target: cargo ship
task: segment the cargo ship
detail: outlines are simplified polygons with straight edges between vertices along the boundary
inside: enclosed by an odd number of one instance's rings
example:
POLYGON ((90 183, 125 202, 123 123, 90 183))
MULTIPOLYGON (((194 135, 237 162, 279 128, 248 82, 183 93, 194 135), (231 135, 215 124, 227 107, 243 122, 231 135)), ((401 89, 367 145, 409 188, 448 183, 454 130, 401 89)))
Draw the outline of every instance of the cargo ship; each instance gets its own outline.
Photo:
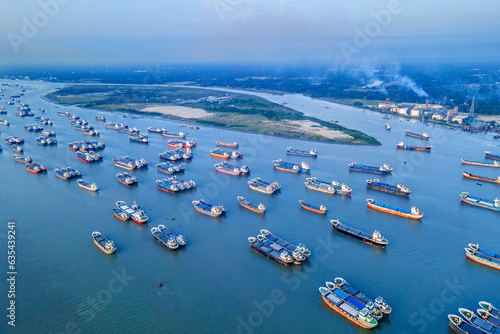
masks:
POLYGON ((182 140, 176 139, 172 139, 174 140, 168 140, 168 147, 173 148, 191 148, 195 146, 196 146, 196 142, 191 140, 189 141, 182 140))
POLYGON ((500 160, 500 156, 498 155, 493 154, 489 151, 485 151, 485 157, 491 159, 496 160, 500 160))
POLYGON ((427 133, 423 133, 422 135, 410 132, 409 130, 405 130, 406 137, 407 136, 409 136, 425 140, 429 140, 429 134, 427 133))
POLYGON ((70 167, 66 167, 64 168, 60 168, 54 169, 54 171, 56 175, 56 177, 60 178, 64 180, 69 180, 69 179, 81 176, 81 172, 78 170, 74 169, 70 167))
POLYGON ((344 234, 356 239, 360 240, 368 244, 380 247, 384 247, 388 244, 388 240, 382 236, 379 231, 375 230, 371 235, 367 233, 351 227, 343 224, 338 220, 331 220, 332 228, 337 231, 344 234))
POLYGON ((300 165, 287 162, 285 162, 281 159, 277 160, 274 160, 273 163, 276 170, 277 170, 294 173, 305 172, 310 172, 310 168, 308 164, 305 162, 301 162, 301 164, 300 165))
POLYGON ((181 139, 185 138, 186 134, 182 132, 177 133, 171 133, 165 130, 166 131, 162 131, 162 135, 165 137, 172 138, 176 138, 181 139))
POLYGON ((95 120, 97 121, 101 121, 105 122, 106 120, 107 119, 103 116, 104 117, 95 116, 95 120))
POLYGON ((476 262, 496 269, 500 269, 500 254, 496 254, 492 252, 482 249, 477 245, 469 244, 469 248, 465 248, 466 253, 466 257, 476 262))
POLYGON ((127 186, 130 186, 137 183, 138 182, 136 177, 134 176, 132 176, 126 172, 122 173, 117 173, 116 175, 118 179, 119 182, 127 186))
POLYGON ((462 163, 462 164, 479 166, 488 167, 492 167, 499 168, 500 166, 500 161, 496 160, 491 164, 489 163, 480 162, 476 161, 469 161, 465 159, 461 159, 462 163))
POLYGON ((239 167, 228 164, 224 161, 213 166, 216 168, 216 171, 227 174, 237 176, 243 175, 247 175, 249 172, 249 167, 245 165, 241 167, 239 167))
POLYGON ((56 135, 57 134, 53 131, 46 130, 42 131, 42 135, 46 137, 55 137, 56 135))
POLYGON ((237 198, 241 206, 251 211, 262 214, 265 214, 266 208, 262 203, 260 203, 257 205, 247 200, 243 197, 242 196, 238 196, 237 198))
POLYGON ((476 311, 479 316, 480 317, 484 320, 498 327, 500 327, 500 318, 495 317, 492 315, 487 311, 483 309, 477 309, 476 311))
POLYGON ((184 171, 184 167, 181 165, 182 166, 177 166, 170 163, 160 163, 156 165, 159 172, 167 174, 173 174, 177 173, 182 172, 184 171))
POLYGON ((402 196, 409 196, 411 192, 407 186, 406 188, 403 184, 399 183, 396 186, 380 182, 377 178, 373 180, 366 180, 367 186, 369 188, 385 192, 402 196))
POLYGON ((42 146, 53 145, 57 144, 57 140, 54 138, 50 138, 42 136, 35 138, 35 140, 37 144, 42 146))
POLYGON ((243 157, 243 154, 238 151, 228 152, 229 151, 224 151, 218 148, 215 148, 210 151, 212 157, 220 158, 225 159, 232 158, 234 159, 243 157))
POLYGON ((177 161, 182 159, 182 157, 174 150, 166 150, 165 152, 161 153, 158 154, 159 159, 163 160, 172 161, 177 161))
POLYGON ((500 327, 498 327, 476 316, 473 311, 463 308, 459 308, 459 312, 463 319, 467 321, 468 323, 478 327, 479 328, 483 331, 489 333, 500 333, 500 327))
POLYGON ((163 131, 162 129, 158 128, 148 127, 148 132, 157 133, 162 133, 163 131))
POLYGON ((202 199, 193 201, 192 202, 196 211, 208 215, 212 217, 218 217, 224 213, 226 212, 226 208, 223 206, 219 204, 220 205, 214 205, 202 199))
POLYGON ((349 186, 345 184, 341 184, 335 180, 330 183, 323 181, 317 180, 316 176, 315 177, 307 178, 305 184, 307 188, 313 190, 329 194, 337 194, 351 196, 352 190, 349 186))
POLYGON ((292 253, 297 251, 307 258, 309 258, 311 254, 311 252, 305 245, 301 243, 297 246, 294 245, 274 235, 269 231, 265 229, 261 229, 260 234, 271 241, 278 244, 282 246, 292 253))
POLYGON ((280 253, 267 246, 264 245, 260 242, 254 237, 249 237, 248 240, 252 249, 257 252, 283 265, 288 267, 292 265, 294 261, 292 257, 288 252, 284 251, 280 253))
POLYGON ((77 151, 77 150, 84 151, 94 151, 101 150, 105 148, 105 144, 103 142, 99 142, 93 141, 95 142, 87 141, 82 141, 78 142, 72 142, 68 144, 70 150, 77 151))
POLYGON ((35 174, 46 171, 46 166, 39 164, 35 162, 30 162, 32 163, 27 163, 25 166, 28 171, 35 174))
POLYGON ((238 146, 239 146, 237 142, 229 143, 230 142, 225 142, 215 141, 216 145, 216 146, 229 147, 234 148, 238 148, 238 146))
POLYGON ((420 146, 408 146, 403 144, 403 142, 400 142, 396 145, 397 149, 409 150, 420 151, 431 152, 432 148, 432 146, 418 147, 420 146))
POLYGON ((147 135, 143 134, 133 134, 129 135, 129 140, 133 142, 137 142, 147 144, 149 144, 149 140, 147 135))
POLYGON ((149 218, 136 202, 134 202, 132 206, 128 206, 126 202, 122 201, 118 201, 115 203, 117 208, 129 215, 131 219, 138 223, 142 224, 147 222, 149 218))
POLYGON ((491 200, 487 200, 469 195, 469 193, 467 192, 462 192, 460 195, 462 203, 463 202, 472 205, 496 211, 500 211, 500 198, 495 198, 492 202, 491 200))
POLYGON ((454 331, 457 333, 462 334, 488 334, 488 332, 482 330, 476 326, 472 325, 457 315, 450 314, 449 313, 448 318, 450 320, 449 327, 454 331))
POLYGON ((168 228, 164 225, 160 224, 159 226, 158 224, 158 229, 165 235, 170 238, 174 239, 179 245, 180 246, 185 246, 186 244, 186 239, 181 235, 176 235, 168 228))
POLYGON ((27 156, 26 157, 22 157, 16 154, 13 154, 13 159, 15 162, 22 163, 26 164, 32 162, 31 158, 27 156))
POLYGON ((307 258, 302 254, 300 249, 297 249, 293 251, 286 248, 285 245, 282 245, 276 242, 274 242, 268 239, 263 235, 259 234, 261 235, 257 235, 257 238, 260 243, 268 247, 281 254, 284 251, 288 253, 293 259, 293 263, 299 265, 303 263, 303 262, 307 260, 307 258))
POLYGON ((23 144, 24 142, 24 140, 23 139, 18 137, 9 136, 5 138, 5 143, 9 145, 18 144, 23 144))
POLYGON ((289 147, 286 149, 286 153, 290 155, 302 156, 309 157, 317 157, 318 154, 316 150, 314 149, 309 150, 311 151, 305 151, 294 149, 291 148, 293 147, 289 147))
POLYGON ((145 159, 135 160, 127 156, 117 158, 113 159, 115 166, 129 170, 132 170, 145 168, 149 165, 148 164, 145 159))
POLYGON ((390 206, 384 204, 376 203, 375 200, 371 199, 367 199, 367 204, 370 208, 387 213, 407 218, 419 220, 423 217, 423 213, 415 206, 411 207, 410 211, 390 206))
POLYGON ((168 192, 181 192, 183 191, 192 189, 196 187, 196 185, 195 181, 191 180, 187 181, 178 180, 176 176, 173 176, 167 179, 156 180, 159 189, 168 192))
POLYGON ((94 242, 101 250, 107 254, 111 254, 115 253, 116 249, 116 247, 113 241, 107 239, 99 232, 95 231, 91 233, 94 240, 94 242))
POLYGON ((86 182, 82 179, 78 179, 77 182, 80 188, 91 191, 98 191, 99 187, 96 183, 92 183, 86 182))
POLYGON ((479 304, 481 308, 481 309, 486 311, 491 315, 496 318, 500 319, 500 310, 494 307, 491 302, 480 301, 479 304))
POLYGON ((86 163, 91 163, 96 162, 102 160, 102 156, 99 152, 95 152, 91 151, 90 152, 84 151, 79 151, 75 152, 76 155, 78 160, 79 160, 86 163))
POLYGON ((327 213, 327 209, 325 206, 321 205, 319 207, 307 203, 302 200, 299 200, 299 203, 302 205, 300 206, 306 210, 320 214, 325 214, 327 213))
POLYGON ((151 227, 151 232, 155 239, 161 244, 168 248, 168 249, 173 250, 177 249, 179 246, 178 242, 173 238, 171 238, 166 235, 161 231, 159 227, 153 227, 152 229, 151 227))
POLYGON ((254 178, 248 182, 250 189, 263 193, 267 194, 271 194, 281 189, 281 185, 276 181, 275 181, 271 183, 264 181, 259 178, 254 178))
POLYGON ((393 168, 389 167, 389 165, 387 164, 383 164, 382 166, 378 167, 363 165, 355 163, 357 162, 352 162, 352 163, 348 165, 350 171, 354 171, 370 173, 379 174, 388 174, 392 172, 393 168))
POLYGON ((496 178, 493 178, 481 176, 467 172, 464 171, 463 174, 464 177, 467 178, 481 181, 493 183, 500 184, 500 176, 496 178))

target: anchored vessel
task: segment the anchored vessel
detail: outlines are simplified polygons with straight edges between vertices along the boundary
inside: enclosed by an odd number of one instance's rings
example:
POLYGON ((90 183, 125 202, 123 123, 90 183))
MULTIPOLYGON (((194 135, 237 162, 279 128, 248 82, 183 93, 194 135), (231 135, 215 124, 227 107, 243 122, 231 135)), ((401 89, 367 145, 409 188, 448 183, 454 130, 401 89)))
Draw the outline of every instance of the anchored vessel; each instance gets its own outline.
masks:
POLYGON ((138 223, 145 223, 148 221, 148 217, 142 209, 134 201, 134 204, 130 207, 123 201, 116 201, 116 206, 120 211, 124 212, 128 215, 129 215, 131 219, 138 223))
POLYGON ((224 151, 219 148, 215 148, 210 151, 211 152, 211 156, 213 157, 225 159, 232 158, 234 159, 243 157, 243 154, 238 151, 231 151, 233 152, 224 151))
MULTIPOLYGON (((352 295, 347 291, 341 288, 335 283, 330 282, 326 282, 327 288, 338 297, 339 297, 345 301, 356 310, 359 311, 365 309, 375 318, 378 322, 383 316, 382 312, 374 306, 373 302, 366 302, 352 295)), ((335 279, 336 283, 339 279, 343 281, 343 279, 338 277, 335 279)))
POLYGON ((78 170, 74 169, 70 167, 67 167, 59 169, 54 169, 56 176, 62 179, 66 180, 80 176, 81 176, 81 172, 78 170))
POLYGON ((149 143, 148 136, 144 134, 132 134, 130 135, 129 136, 129 140, 135 142, 143 143, 147 144, 149 143))
POLYGON ((68 144, 69 148, 74 151, 79 151, 77 150, 84 151, 94 151, 101 150, 105 148, 105 144, 103 142, 99 142, 93 141, 95 142, 87 141, 81 141, 79 142, 73 142, 68 144))
POLYGON ((172 139, 174 140, 168 140, 168 146, 172 148, 190 148, 196 146, 196 143, 193 141, 192 140, 188 141, 176 139, 172 139))
POLYGON ((457 315, 450 314, 449 313, 448 318, 450 320, 449 327, 453 329, 456 333, 465 334, 488 334, 488 332, 482 330, 476 326, 472 325, 457 315))
POLYGON ((293 147, 289 147, 286 149, 286 153, 290 155, 302 156, 309 157, 317 157, 318 152, 314 149, 309 150, 311 151, 305 151, 294 149, 291 148, 293 147))
POLYGON ((186 239, 181 235, 176 235, 169 229, 164 225, 158 225, 158 229, 165 235, 170 238, 175 239, 175 240, 179 245, 180 246, 185 246, 186 244, 186 239))
POLYGON ((468 178, 481 181, 493 183, 500 184, 500 176, 495 179, 496 178, 492 178, 481 176, 467 172, 464 171, 463 173, 463 177, 468 178))
POLYGON ((500 319, 500 310, 494 307, 491 302, 480 301, 479 304, 481 308, 482 309, 488 312, 489 312, 489 314, 496 318, 500 319))
POLYGON ((26 157, 22 157, 16 154, 13 154, 13 160, 16 162, 22 163, 26 164, 32 162, 31 158, 27 156, 26 157))
POLYGON ((428 140, 429 138, 429 134, 427 133, 423 133, 422 135, 410 132, 409 130, 405 130, 406 137, 407 136, 409 136, 421 139, 428 140))
POLYGON ((262 203, 260 203, 257 205, 247 200, 241 196, 238 196, 237 198, 241 206, 250 210, 257 213, 265 214, 266 208, 262 203))
POLYGON ((107 254, 112 254, 116 251, 116 247, 113 241, 107 239, 99 232, 95 231, 91 233, 94 240, 94 242, 101 250, 107 254))
POLYGON ((145 168, 149 165, 148 164, 145 159, 136 160, 131 158, 128 156, 125 156, 113 159, 115 166, 129 170, 131 170, 145 168))
POLYGON ((492 163, 493 164, 488 163, 473 161, 469 161, 465 159, 461 159, 462 163, 462 164, 479 166, 488 167, 492 167, 499 168, 500 166, 500 161, 496 160, 492 163))
POLYGON ((171 133, 167 131, 166 130, 162 130, 162 135, 165 137, 173 138, 177 138, 181 139, 185 138, 186 134, 182 132, 177 133, 171 133))
POLYGON ((489 333, 500 333, 500 327, 498 327, 478 317, 471 311, 467 309, 463 308, 459 308, 459 312, 462 317, 468 322, 474 326, 476 326, 482 330, 489 333))
POLYGON ((118 179, 119 182, 127 186, 130 186, 137 183, 138 182, 136 177, 134 176, 132 176, 126 172, 122 172, 124 173, 117 173, 116 175, 118 179))
POLYGON ((496 269, 500 269, 500 255, 480 248, 477 244, 472 244, 468 244, 469 248, 465 248, 466 253, 466 257, 476 262, 496 269))
POLYGON ((369 188, 385 192, 402 196, 408 196, 411 192, 407 186, 406 188, 403 184, 399 183, 396 186, 385 183, 380 182, 377 178, 373 180, 366 180, 367 186, 369 188))
POLYGON ((305 172, 310 172, 310 168, 308 164, 305 162, 301 162, 301 164, 300 165, 282 161, 280 158, 279 160, 275 160, 273 161, 275 169, 277 170, 294 173, 305 172))
POLYGON ((228 164, 226 161, 224 161, 214 165, 216 169, 216 171, 227 174, 236 176, 243 175, 247 175, 250 171, 247 165, 240 167, 228 164))
POLYGON ((350 171, 356 171, 369 173, 380 174, 388 174, 392 172, 393 168, 389 167, 389 165, 387 164, 383 164, 382 166, 378 167, 369 166, 357 164, 358 163, 354 162, 348 165, 350 171))
POLYGON ((497 155, 493 154, 489 151, 485 151, 485 157, 490 159, 499 160, 500 160, 500 155, 497 155))
POLYGON ((271 183, 264 181, 259 178, 254 178, 248 182, 250 189, 261 192, 267 194, 271 194, 281 189, 281 185, 279 185, 277 181, 275 181, 271 183))
POLYGON ((196 185, 195 181, 191 180, 187 181, 178 180, 176 176, 173 176, 167 179, 157 180, 156 182, 158 186, 159 189, 162 190, 169 192, 179 192, 187 190, 189 190, 196 187, 196 185))
POLYGON ((325 206, 321 205, 318 207, 307 203, 302 200, 298 200, 301 205, 301 207, 309 211, 311 211, 320 214, 326 214, 327 210, 327 209, 325 206))
POLYGON ((343 224, 338 220, 331 220, 332 226, 333 229, 339 232, 369 244, 380 247, 384 247, 388 244, 388 240, 382 236, 379 231, 375 230, 371 235, 367 233, 351 227, 343 224))
POLYGON ((367 199, 367 204, 370 208, 387 213, 407 218, 414 219, 420 219, 423 217, 423 213, 415 206, 411 207, 410 211, 390 206, 384 204, 376 203, 374 199, 367 199))
POLYGON ((303 255, 301 249, 290 250, 278 243, 266 238, 265 236, 261 234, 257 236, 258 241, 265 246, 266 246, 281 254, 281 253, 285 252, 289 254, 294 259, 293 263, 296 264, 301 264, 308 259, 308 258, 303 255))
POLYGON ((173 238, 169 237, 162 232, 159 227, 152 227, 151 232, 154 237, 159 243, 172 250, 174 250, 178 248, 179 247, 179 243, 173 238))
POLYGON ((347 185, 342 183, 342 184, 335 180, 330 183, 323 181, 317 180, 316 176, 315 177, 307 178, 305 184, 308 189, 330 194, 334 194, 336 193, 342 195, 346 195, 350 196, 353 190, 347 185))
POLYGON ((216 145, 216 146, 229 147, 234 148, 238 148, 238 146, 239 146, 237 142, 229 143, 230 142, 225 142, 215 141, 216 145))
POLYGON ((422 151, 430 152, 432 148, 432 146, 418 147, 420 146, 408 146, 403 144, 403 142, 400 142, 395 146, 399 149, 409 150, 422 151))
POLYGON ((40 136, 35 139, 36 143, 43 146, 50 145, 52 145, 57 144, 57 140, 54 138, 48 138, 44 136, 40 136))
POLYGON ((160 163, 156 165, 159 172, 161 172, 167 174, 173 174, 177 173, 182 172, 184 171, 184 167, 181 165, 179 166, 173 165, 170 163, 160 163))
POLYGON ((32 163, 28 163, 25 165, 27 170, 32 173, 38 173, 46 171, 46 166, 39 164, 35 162, 30 162, 32 163))
POLYGON ((290 252, 300 252, 304 257, 309 258, 311 254, 310 250, 303 244, 301 243, 297 246, 294 245, 274 235, 269 231, 265 229, 261 229, 260 234, 271 241, 282 246, 288 250, 290 252))
POLYGON ((498 327, 500 327, 500 318, 494 317, 491 313, 486 310, 482 309, 477 309, 476 311, 481 318, 486 321, 498 327))
POLYGON ((192 202, 196 211, 208 215, 212 217, 218 217, 224 213, 225 211, 226 213, 226 208, 220 204, 216 206, 210 203, 209 203, 202 199, 200 199, 192 202))
POLYGON ((130 215, 123 211, 118 208, 113 208, 113 213, 115 217, 122 221, 128 221, 126 220, 130 219, 130 215))
POLYGON ((263 244, 254 237, 249 237, 248 240, 252 249, 257 252, 281 264, 285 266, 291 266, 294 261, 292 257, 288 252, 283 250, 281 253, 263 244))
POLYGON ((496 211, 500 211, 500 198, 495 198, 493 201, 480 198, 472 196, 467 192, 462 192, 460 195, 462 203, 463 202, 472 205, 496 211))
POLYGON ((100 161, 98 160, 102 160, 102 156, 99 152, 89 151, 90 152, 84 151, 77 151, 76 153, 77 159, 86 163, 90 163, 100 161))
POLYGON ((98 191, 99 188, 97 184, 96 183, 92 183, 86 182, 82 179, 78 179, 77 182, 80 188, 91 191, 98 191))

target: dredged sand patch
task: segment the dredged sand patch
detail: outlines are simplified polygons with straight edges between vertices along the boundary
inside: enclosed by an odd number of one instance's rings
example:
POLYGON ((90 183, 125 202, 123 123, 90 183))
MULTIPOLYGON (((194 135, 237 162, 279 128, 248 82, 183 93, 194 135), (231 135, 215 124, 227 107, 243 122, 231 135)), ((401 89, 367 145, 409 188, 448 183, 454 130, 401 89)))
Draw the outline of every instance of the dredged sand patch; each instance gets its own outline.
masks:
POLYGON ((341 131, 330 129, 326 127, 322 126, 318 123, 312 121, 306 120, 301 121, 288 121, 287 123, 294 125, 299 127, 302 131, 314 134, 323 136, 327 138, 334 139, 353 139, 353 137, 341 131))
POLYGON ((198 108, 194 108, 179 106, 153 106, 149 107, 139 110, 145 112, 149 112, 160 113, 166 115, 170 115, 182 118, 196 119, 207 118, 213 115, 202 109, 198 108))

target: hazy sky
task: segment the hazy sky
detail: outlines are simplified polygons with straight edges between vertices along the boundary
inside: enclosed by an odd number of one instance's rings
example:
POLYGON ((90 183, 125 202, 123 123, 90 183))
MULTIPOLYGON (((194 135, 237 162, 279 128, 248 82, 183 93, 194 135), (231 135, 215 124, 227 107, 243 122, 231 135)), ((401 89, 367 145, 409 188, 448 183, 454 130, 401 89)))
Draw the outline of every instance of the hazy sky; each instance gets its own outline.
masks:
POLYGON ((467 1, 459 0, 354 0, 350 1, 324 0, 138 0, 23 0, 9 1, 3 0, 0 15, 0 64, 13 65, 36 64, 96 64, 180 62, 249 61, 288 61, 317 60, 343 62, 400 58, 497 57, 500 53, 500 1, 488 0, 467 1))

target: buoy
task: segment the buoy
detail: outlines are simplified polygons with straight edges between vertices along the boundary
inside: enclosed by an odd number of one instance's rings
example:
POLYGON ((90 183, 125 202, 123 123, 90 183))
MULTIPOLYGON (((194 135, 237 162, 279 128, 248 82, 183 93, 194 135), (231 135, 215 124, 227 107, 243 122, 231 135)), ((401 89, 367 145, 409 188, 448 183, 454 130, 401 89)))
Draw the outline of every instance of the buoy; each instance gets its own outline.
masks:
POLYGON ((162 287, 162 285, 161 280, 158 285, 158 287, 162 287))

